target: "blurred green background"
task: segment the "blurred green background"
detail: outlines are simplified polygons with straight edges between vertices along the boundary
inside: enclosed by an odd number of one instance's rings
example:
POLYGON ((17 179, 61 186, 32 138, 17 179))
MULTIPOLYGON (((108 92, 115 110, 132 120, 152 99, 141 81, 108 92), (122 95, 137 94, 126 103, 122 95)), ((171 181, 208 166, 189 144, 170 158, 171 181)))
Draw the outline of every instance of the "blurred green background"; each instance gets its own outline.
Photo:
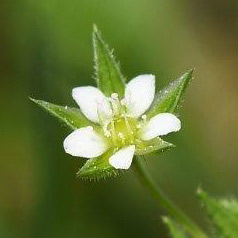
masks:
POLYGON ((63 150, 62 142, 69 131, 54 119, 27 100, 29 96, 64 105, 76 105, 71 98, 71 89, 76 86, 93 84, 93 62, 91 33, 93 22, 98 25, 109 44, 115 48, 116 57, 120 60, 123 72, 129 79, 141 73, 154 73, 157 77, 157 88, 162 87, 189 68, 195 68, 195 79, 189 89, 181 111, 183 130, 165 139, 177 144, 177 148, 161 156, 148 159, 147 165, 155 179, 174 201, 206 229, 206 221, 194 194, 199 185, 214 195, 238 196, 238 109, 238 94, 237 1, 193 0, 169 1, 155 0, 33 0, 2 0, 0 10, 1 17, 0 26, 0 100, 1 110, 0 143, 1 147, 0 174, 0 237, 69 238, 84 237, 110 238, 133 237, 141 238, 156 237, 167 237, 167 231, 160 219, 161 212, 136 179, 132 171, 127 172, 122 178, 108 180, 93 184, 81 181, 74 176, 83 161, 66 155, 63 150))

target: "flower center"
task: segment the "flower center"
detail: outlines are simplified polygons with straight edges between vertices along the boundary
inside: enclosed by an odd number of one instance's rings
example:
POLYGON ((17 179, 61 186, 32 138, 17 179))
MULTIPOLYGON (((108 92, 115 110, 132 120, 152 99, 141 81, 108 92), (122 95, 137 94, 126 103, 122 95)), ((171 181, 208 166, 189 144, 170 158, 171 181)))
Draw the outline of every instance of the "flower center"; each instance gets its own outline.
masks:
POLYGON ((137 132, 136 125, 136 121, 133 119, 125 116, 123 117, 114 119, 110 122, 108 126, 110 131, 111 131, 111 138, 113 142, 115 145, 120 147, 121 146, 132 144, 136 143, 135 142, 137 132))
POLYGON ((137 119, 129 117, 126 112, 126 101, 123 99, 120 101, 117 94, 115 93, 114 92, 109 100, 111 104, 112 112, 112 118, 106 123, 103 126, 104 135, 113 143, 113 145, 119 148, 124 146, 127 145, 135 144, 136 141, 138 137, 137 135, 140 127, 140 122, 137 121, 137 119))

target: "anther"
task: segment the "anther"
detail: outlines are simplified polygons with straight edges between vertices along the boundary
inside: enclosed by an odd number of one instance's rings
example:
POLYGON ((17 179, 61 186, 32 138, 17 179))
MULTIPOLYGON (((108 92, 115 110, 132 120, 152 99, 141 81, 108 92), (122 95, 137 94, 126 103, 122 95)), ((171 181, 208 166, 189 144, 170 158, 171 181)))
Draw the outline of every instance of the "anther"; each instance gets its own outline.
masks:
POLYGON ((146 122, 147 118, 147 116, 146 115, 142 115, 142 117, 141 117, 144 122, 146 122))
POLYGON ((116 100, 117 98, 118 100, 118 94, 116 93, 112 93, 111 96, 111 98, 116 100))
POLYGON ((105 131, 105 135, 108 139, 111 135, 112 134, 108 131, 105 131))
POLYGON ((124 137, 123 133, 119 132, 118 135, 118 136, 120 139, 124 139, 124 137))
POLYGON ((145 120, 146 120, 147 116, 146 115, 142 115, 142 119, 145 120))

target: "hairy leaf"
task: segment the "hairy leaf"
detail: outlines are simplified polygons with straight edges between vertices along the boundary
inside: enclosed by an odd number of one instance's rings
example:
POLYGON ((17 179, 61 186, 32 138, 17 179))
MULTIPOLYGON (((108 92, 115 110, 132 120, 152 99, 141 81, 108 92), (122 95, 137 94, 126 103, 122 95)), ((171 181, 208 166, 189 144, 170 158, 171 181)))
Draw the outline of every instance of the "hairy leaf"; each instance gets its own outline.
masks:
POLYGON ((237 200, 233 199, 216 199, 212 198, 205 192, 201 189, 198 190, 198 195, 204 206, 216 229, 216 231, 217 237, 224 238, 234 238, 238 237, 238 204, 237 200))
POLYGON ((163 217, 163 221, 168 227, 172 238, 188 238, 188 237, 183 230, 181 226, 182 225, 180 225, 176 222, 170 218, 167 217, 163 217))
POLYGON ((44 109, 52 115, 59 119, 59 120, 63 122, 72 129, 74 130, 81 127, 90 126, 88 125, 94 126, 92 125, 96 126, 84 116, 80 110, 80 109, 65 106, 61 106, 44 101, 40 100, 35 100, 37 99, 30 98, 30 100, 31 100, 42 108, 44 109))
POLYGON ((193 71, 194 70, 190 70, 177 79, 171 82, 168 86, 164 88, 156 94, 155 99, 150 108, 147 114, 147 117, 150 118, 158 114, 159 113, 168 112, 172 113, 176 111, 182 99, 184 93, 192 77, 193 71))
POLYGON ((124 96, 125 85, 125 81, 121 73, 119 66, 114 57, 108 46, 103 40, 99 31, 96 26, 94 26, 93 37, 94 58, 95 64, 95 73, 97 84, 98 86, 105 95, 109 96, 113 93, 118 93, 121 98, 124 96))

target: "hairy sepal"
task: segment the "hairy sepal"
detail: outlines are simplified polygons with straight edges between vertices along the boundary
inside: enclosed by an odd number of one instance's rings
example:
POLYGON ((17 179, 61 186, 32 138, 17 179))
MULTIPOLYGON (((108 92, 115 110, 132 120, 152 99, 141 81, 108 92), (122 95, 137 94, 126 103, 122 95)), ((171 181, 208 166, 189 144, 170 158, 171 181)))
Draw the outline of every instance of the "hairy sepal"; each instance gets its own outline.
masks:
POLYGON ((87 119, 83 114, 80 109, 70 107, 66 106, 60 106, 55 104, 40 100, 35 100, 37 99, 30 98, 31 102, 32 101, 45 110, 49 113, 54 116, 69 127, 70 129, 75 130, 81 127, 91 126, 96 127, 97 127, 97 125, 87 119))
POLYGON ((180 77, 171 82, 168 86, 159 91, 156 95, 154 101, 151 106, 147 114, 147 117, 150 118, 157 115, 157 114, 162 113, 168 112, 171 113, 176 113, 182 100, 184 93, 192 78, 193 72, 193 70, 189 70, 180 77))
POLYGON ((156 153, 163 152, 172 148, 176 146, 172 144, 161 139, 161 138, 158 137, 148 141, 141 141, 136 144, 136 155, 140 156, 143 155, 148 155, 156 153))
POLYGON ((115 177, 119 176, 122 172, 122 170, 120 170, 116 169, 109 164, 109 157, 116 151, 112 150, 109 150, 109 151, 102 155, 96 158, 89 159, 79 170, 77 173, 77 176, 82 179, 89 180, 93 180, 97 181, 101 179, 105 179, 108 177, 115 177))
POLYGON ((124 97, 125 85, 125 81, 123 76, 120 70, 119 64, 116 62, 115 57, 114 57, 112 52, 102 38, 101 34, 97 28, 98 27, 94 26, 93 37, 94 60, 95 66, 95 75, 97 84, 101 91, 107 96, 111 96, 112 93, 118 93, 121 99, 122 98, 124 97))

